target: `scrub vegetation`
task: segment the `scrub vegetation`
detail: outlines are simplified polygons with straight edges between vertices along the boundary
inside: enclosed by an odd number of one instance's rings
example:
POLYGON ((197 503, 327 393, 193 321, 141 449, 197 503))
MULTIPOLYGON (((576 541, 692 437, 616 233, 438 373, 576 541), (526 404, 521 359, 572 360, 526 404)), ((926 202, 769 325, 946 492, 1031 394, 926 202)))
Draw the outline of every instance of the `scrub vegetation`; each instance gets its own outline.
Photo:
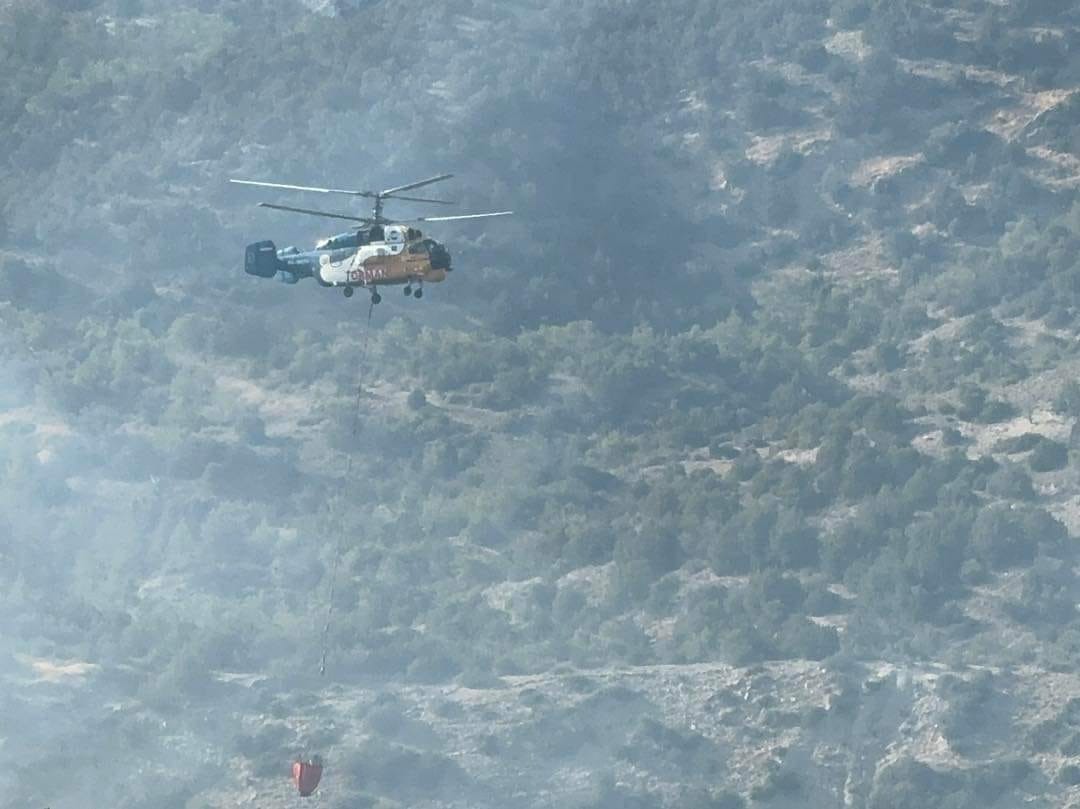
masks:
POLYGON ((905 807, 1064 806, 1080 799, 1080 633, 1077 598, 1080 245, 1080 20, 1074 3, 1054 0, 665 0, 661 2, 285 0, 14 0, 0 6, 0 688, 0 806, 288 806, 291 757, 318 750, 327 762, 320 798, 332 807, 905 807), (305 284, 290 288, 243 274, 243 245, 264 238, 307 246, 333 227, 252 207, 267 196, 226 184, 228 176, 349 187, 384 187, 446 170, 462 211, 514 208, 515 218, 429 228, 454 253, 454 273, 416 302, 389 291, 367 324, 367 302, 305 284))

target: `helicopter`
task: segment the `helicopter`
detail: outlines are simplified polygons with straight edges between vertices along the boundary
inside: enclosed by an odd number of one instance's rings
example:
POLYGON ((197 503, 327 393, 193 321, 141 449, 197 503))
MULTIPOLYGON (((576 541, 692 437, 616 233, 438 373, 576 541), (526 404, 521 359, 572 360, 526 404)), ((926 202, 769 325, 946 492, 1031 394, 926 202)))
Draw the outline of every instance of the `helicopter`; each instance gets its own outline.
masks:
POLYGON ((449 251, 440 242, 424 236, 421 230, 413 226, 418 223, 464 220, 512 215, 512 211, 422 217, 402 220, 390 219, 383 215, 383 202, 396 200, 453 206, 451 201, 407 196, 401 193, 450 179, 452 174, 440 175, 378 191, 328 188, 230 178, 231 183, 281 190, 346 195, 374 200, 371 216, 361 216, 261 202, 260 207, 360 223, 350 231, 319 240, 313 250, 303 251, 294 246, 278 249, 271 239, 248 244, 245 251, 245 272, 262 278, 277 278, 284 283, 295 284, 302 278, 313 277, 323 287, 341 287, 346 298, 352 297, 357 287, 370 289, 372 304, 381 302, 378 286, 404 285, 404 295, 422 298, 424 282, 442 282, 452 269, 449 251))

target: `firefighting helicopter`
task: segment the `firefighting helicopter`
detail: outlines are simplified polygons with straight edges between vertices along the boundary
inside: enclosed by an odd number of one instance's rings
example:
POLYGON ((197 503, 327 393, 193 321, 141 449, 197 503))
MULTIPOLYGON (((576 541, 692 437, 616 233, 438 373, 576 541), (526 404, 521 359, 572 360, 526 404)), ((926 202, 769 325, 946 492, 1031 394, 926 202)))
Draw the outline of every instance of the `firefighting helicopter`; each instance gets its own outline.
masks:
POLYGON ((278 249, 270 239, 247 245, 245 253, 245 273, 264 278, 276 277, 284 283, 295 284, 302 278, 313 277, 321 286, 342 288, 345 297, 352 297, 355 287, 370 288, 372 304, 381 302, 378 286, 404 285, 404 295, 422 298, 424 282, 441 282, 452 269, 449 251, 441 244, 424 236, 414 223, 452 221, 512 215, 513 211, 502 211, 396 220, 383 217, 383 205, 388 199, 445 205, 455 204, 445 200, 405 196, 401 193, 452 178, 452 173, 440 175, 378 191, 328 188, 230 178, 231 183, 283 190, 346 195, 373 199, 373 208, 369 217, 261 202, 262 207, 360 223, 352 230, 320 240, 313 250, 303 251, 294 246, 278 249))

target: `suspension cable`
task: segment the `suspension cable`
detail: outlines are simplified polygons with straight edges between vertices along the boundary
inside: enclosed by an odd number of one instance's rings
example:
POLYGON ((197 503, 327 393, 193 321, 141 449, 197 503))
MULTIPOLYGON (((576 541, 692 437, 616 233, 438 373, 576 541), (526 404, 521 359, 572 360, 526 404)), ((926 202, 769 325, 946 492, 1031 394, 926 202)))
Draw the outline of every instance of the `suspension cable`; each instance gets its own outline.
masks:
MULTIPOLYGON (((328 638, 332 620, 336 587, 337 573, 342 552, 342 540, 345 532, 343 524, 338 524, 337 528, 325 622, 321 639, 321 655, 319 671, 321 676, 325 676, 328 651, 328 638)), ((369 307, 358 367, 360 371, 357 383, 351 434, 353 444, 359 432, 360 416, 360 409, 363 391, 363 379, 371 332, 370 325, 375 304, 373 298, 369 307)), ((343 496, 351 476, 354 454, 351 446, 347 453, 347 461, 341 487, 336 498, 328 500, 328 523, 332 529, 335 525, 334 514, 334 506, 343 496)))

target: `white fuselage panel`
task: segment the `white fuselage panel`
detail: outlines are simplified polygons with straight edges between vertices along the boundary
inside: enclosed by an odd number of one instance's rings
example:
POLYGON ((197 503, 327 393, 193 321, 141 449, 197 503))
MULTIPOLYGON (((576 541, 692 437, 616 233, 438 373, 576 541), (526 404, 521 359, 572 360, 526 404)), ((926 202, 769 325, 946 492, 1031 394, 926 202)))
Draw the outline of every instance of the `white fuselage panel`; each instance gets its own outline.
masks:
POLYGON ((354 254, 339 261, 332 261, 330 255, 324 253, 320 256, 319 275, 324 283, 332 285, 368 285, 385 277, 393 265, 387 258, 400 255, 405 247, 404 229, 397 226, 391 226, 386 229, 386 240, 361 246, 354 254))

